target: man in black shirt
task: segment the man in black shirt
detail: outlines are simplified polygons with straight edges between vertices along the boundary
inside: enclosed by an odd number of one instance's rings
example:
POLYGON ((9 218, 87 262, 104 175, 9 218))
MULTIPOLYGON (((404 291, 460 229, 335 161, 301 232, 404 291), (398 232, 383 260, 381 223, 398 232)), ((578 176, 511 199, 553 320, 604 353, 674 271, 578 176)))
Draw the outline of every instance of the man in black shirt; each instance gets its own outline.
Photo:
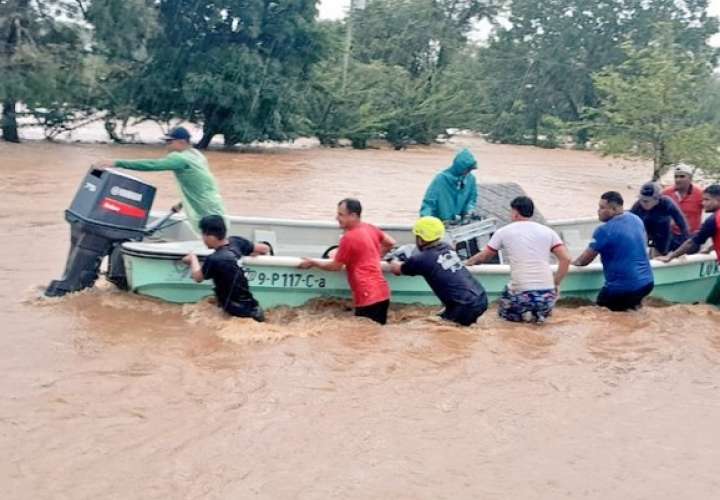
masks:
POLYGON ((211 278, 214 283, 214 289, 218 304, 228 314, 239 317, 250 317, 259 322, 264 321, 264 312, 252 295, 244 271, 239 262, 240 257, 247 255, 257 255, 269 253, 269 246, 262 244, 255 244, 241 237, 226 237, 227 230, 223 217, 218 215, 209 215, 200 220, 199 225, 205 245, 215 251, 206 257, 202 266, 195 254, 191 253, 184 257, 182 261, 191 266, 192 277, 197 283, 211 278))
POLYGON ((418 220, 413 228, 419 252, 411 256, 403 263, 395 261, 390 264, 392 272, 397 275, 423 276, 430 287, 446 308, 441 315, 442 318, 465 326, 472 325, 487 310, 488 302, 485 290, 473 277, 452 248, 442 240, 445 230, 443 223, 435 217, 426 216, 418 220))

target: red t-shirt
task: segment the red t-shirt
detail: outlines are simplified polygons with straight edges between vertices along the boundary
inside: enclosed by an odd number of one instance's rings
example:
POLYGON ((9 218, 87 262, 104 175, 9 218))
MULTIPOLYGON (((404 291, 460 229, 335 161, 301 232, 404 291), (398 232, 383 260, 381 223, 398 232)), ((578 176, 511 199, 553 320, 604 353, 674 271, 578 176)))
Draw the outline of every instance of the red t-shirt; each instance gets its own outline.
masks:
MULTIPOLYGON (((662 194, 666 195, 673 199, 682 211, 686 218, 691 235, 695 233, 699 230, 702 220, 703 209, 702 202, 703 192, 701 188, 693 184, 690 188, 688 195, 681 199, 680 198, 674 186, 669 187, 663 190, 662 194)), ((673 234, 680 234, 680 230, 673 222, 673 234)))
POLYGON ((348 280, 353 296, 353 302, 356 307, 364 307, 390 299, 390 290, 381 268, 381 243, 385 234, 379 229, 369 224, 362 223, 354 228, 347 231, 341 238, 334 260, 345 265, 348 276, 348 280))

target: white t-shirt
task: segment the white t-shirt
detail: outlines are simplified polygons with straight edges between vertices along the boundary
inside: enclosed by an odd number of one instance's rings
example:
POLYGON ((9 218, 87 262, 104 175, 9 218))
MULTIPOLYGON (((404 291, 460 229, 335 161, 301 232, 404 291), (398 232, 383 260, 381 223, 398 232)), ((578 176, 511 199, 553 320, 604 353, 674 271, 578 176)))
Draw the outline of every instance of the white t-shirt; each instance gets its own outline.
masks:
POLYGON ((504 250, 503 255, 510 264, 511 276, 510 290, 515 293, 534 290, 541 290, 554 289, 554 278, 550 265, 551 251, 563 243, 558 234, 547 226, 531 221, 517 221, 511 223, 495 232, 487 246, 497 252, 504 250))

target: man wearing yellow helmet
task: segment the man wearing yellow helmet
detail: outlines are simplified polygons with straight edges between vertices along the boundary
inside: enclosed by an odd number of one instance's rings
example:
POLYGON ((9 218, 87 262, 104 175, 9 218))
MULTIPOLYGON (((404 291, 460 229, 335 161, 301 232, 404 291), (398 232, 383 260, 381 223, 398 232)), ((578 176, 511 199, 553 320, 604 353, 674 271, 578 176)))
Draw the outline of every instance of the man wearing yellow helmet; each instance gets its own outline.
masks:
POLYGON ((413 228, 419 252, 413 255, 404 263, 397 261, 391 262, 391 270, 395 275, 423 276, 433 291, 446 308, 440 316, 444 319, 466 326, 472 325, 487 310, 488 302, 485 290, 472 276, 453 249, 442 240, 445 234, 444 224, 437 218, 428 215, 418 220, 413 228))

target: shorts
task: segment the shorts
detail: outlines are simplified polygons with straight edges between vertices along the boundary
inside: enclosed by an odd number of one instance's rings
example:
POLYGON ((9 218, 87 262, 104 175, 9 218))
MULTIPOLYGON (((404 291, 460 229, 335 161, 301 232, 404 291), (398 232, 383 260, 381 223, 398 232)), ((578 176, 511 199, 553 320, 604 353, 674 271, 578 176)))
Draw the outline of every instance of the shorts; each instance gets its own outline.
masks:
POLYGON ((486 295, 483 295, 476 304, 455 304, 446 306, 444 311, 440 315, 440 317, 446 320, 454 322, 462 326, 469 326, 475 323, 480 316, 485 313, 488 307, 488 303, 486 295))
POLYGON ((498 303, 498 313, 500 317, 506 320, 514 322, 527 322, 542 323, 552 314, 552 310, 557 300, 557 294, 554 289, 535 290, 513 293, 506 287, 498 303))
POLYGON ((389 299, 368 306, 356 307, 354 315, 358 317, 366 317, 382 325, 385 325, 387 321, 387 314, 390 302, 389 299))
POLYGON ((605 286, 600 290, 596 301, 598 306, 604 307, 614 311, 620 311, 635 310, 640 308, 644 298, 651 293, 654 287, 654 283, 651 283, 633 292, 610 292, 605 286))
POLYGON ((265 320, 263 309, 259 306, 255 300, 244 300, 242 301, 230 301, 224 309, 229 314, 236 317, 240 317, 251 318, 258 322, 264 322, 265 320))

